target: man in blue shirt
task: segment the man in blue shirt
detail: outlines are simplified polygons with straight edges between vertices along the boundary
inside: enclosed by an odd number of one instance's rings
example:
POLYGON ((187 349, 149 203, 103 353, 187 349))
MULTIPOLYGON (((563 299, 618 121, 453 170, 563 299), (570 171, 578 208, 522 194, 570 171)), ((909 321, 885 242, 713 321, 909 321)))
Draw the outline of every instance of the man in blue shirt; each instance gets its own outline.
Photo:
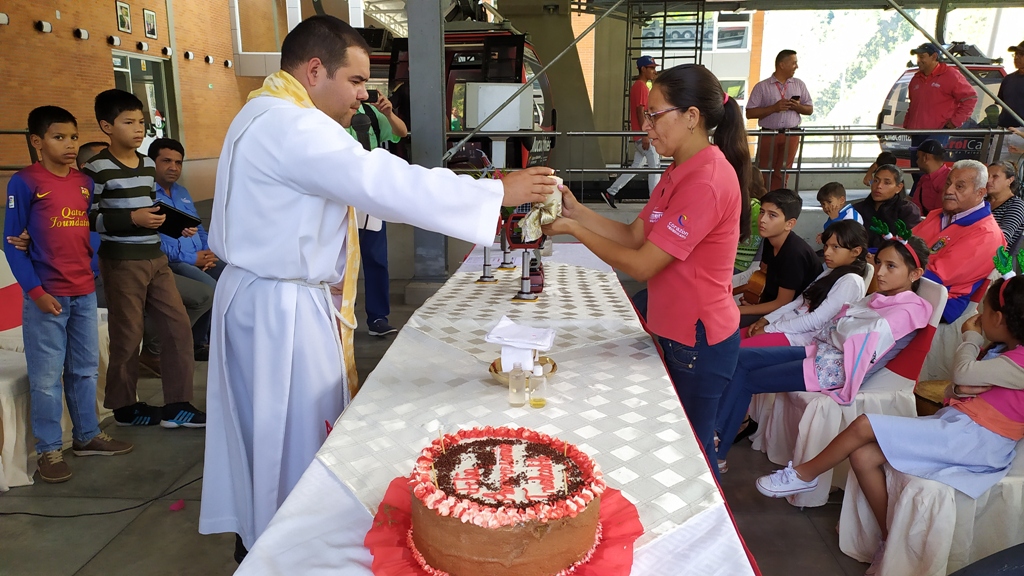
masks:
MULTIPOLYGON (((388 264, 386 226, 384 222, 372 216, 357 211, 361 259, 363 268, 365 303, 367 318, 368 333, 373 336, 384 336, 398 331, 388 323, 387 317, 390 312, 390 290, 388 264)), ((389 142, 395 143, 408 134, 408 129, 404 121, 395 113, 392 103, 381 94, 376 102, 362 104, 357 114, 364 114, 370 117, 371 123, 369 134, 369 149, 373 150, 389 142)), ((352 137, 358 139, 355 131, 351 127, 346 129, 352 137)))
MULTIPOLYGON (((190 235, 174 238, 160 233, 161 247, 168 259, 170 269, 175 275, 193 280, 187 284, 210 294, 210 304, 216 284, 224 266, 209 248, 207 230, 200 224, 190 235)), ((188 190, 177 183, 182 171, 184 152, 182 144, 176 140, 168 138, 159 138, 151 144, 147 154, 156 163, 156 201, 173 207, 178 210, 199 217, 188 190)), ((198 318, 194 319, 192 327, 196 361, 208 361, 211 314, 208 306, 198 318)))

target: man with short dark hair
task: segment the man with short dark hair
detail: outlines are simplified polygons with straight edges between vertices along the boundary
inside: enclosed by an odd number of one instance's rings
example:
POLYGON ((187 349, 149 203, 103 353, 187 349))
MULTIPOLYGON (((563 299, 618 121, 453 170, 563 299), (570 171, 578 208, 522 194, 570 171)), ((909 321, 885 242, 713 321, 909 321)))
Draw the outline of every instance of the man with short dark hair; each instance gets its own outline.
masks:
POLYGON ((360 263, 355 208, 390 222, 406 223, 478 244, 492 243, 500 207, 543 201, 556 185, 551 168, 533 167, 510 174, 501 180, 475 179, 446 170, 415 167, 381 149, 366 151, 345 131, 367 94, 365 85, 370 76, 369 48, 355 28, 332 16, 314 16, 298 24, 286 37, 281 48, 281 70, 269 76, 232 121, 219 159, 209 245, 226 266, 217 285, 213 319, 207 405, 211 415, 206 437, 203 491, 199 530, 203 533, 236 532, 236 558, 241 558, 266 527, 325 439, 324 421, 335 422, 358 387, 352 336, 356 325, 354 308, 360 263))
MULTIPOLYGON (((793 76, 798 68, 797 53, 792 50, 781 50, 775 59, 775 72, 768 78, 757 83, 751 91, 746 108, 747 119, 757 119, 760 129, 781 132, 798 128, 801 123, 801 116, 813 114, 813 103, 805 83, 793 76)), ((789 176, 782 171, 791 168, 799 148, 799 135, 772 134, 759 136, 756 163, 759 168, 772 170, 768 190, 784 189, 789 176)))
MULTIPOLYGON (((639 74, 629 90, 629 114, 631 131, 643 131, 644 113, 647 108, 649 93, 648 83, 653 82, 657 74, 657 64, 654 58, 650 56, 642 56, 635 61, 639 74)), ((631 168, 637 168, 646 164, 647 168, 660 168, 660 156, 651 144, 650 139, 646 135, 632 138, 635 148, 634 157, 631 168)), ((622 173, 607 190, 602 192, 602 197, 610 207, 617 208, 615 198, 616 194, 637 174, 633 173, 622 173)), ((650 173, 648 177, 649 193, 653 193, 654 189, 660 180, 660 174, 650 173)))
MULTIPOLYGON (((997 96, 1007 104, 1009 108, 1019 116, 1024 117, 1024 41, 1018 45, 1009 47, 1009 51, 1013 53, 1013 60, 1015 71, 1007 75, 1002 81, 997 96)), ((1014 159, 1010 147, 1012 146, 1018 149, 1024 149, 1024 137, 1015 133, 1004 136, 999 159, 1014 159)), ((998 118, 997 125, 1002 128, 1022 128, 1021 124, 1011 115, 1009 110, 1003 109, 998 118)))
MULTIPOLYGON (((940 61, 940 50, 935 44, 925 43, 909 52, 917 58, 918 70, 911 79, 908 88, 909 106, 904 119, 903 128, 910 130, 932 130, 960 128, 971 116, 977 101, 977 94, 958 69, 940 61)), ((928 139, 933 139, 943 146, 948 144, 949 135, 912 135, 910 152, 911 167, 917 167, 916 150, 921 143, 928 139)), ((914 175, 915 183, 921 177, 914 175)))
POLYGON ((947 179, 951 169, 946 163, 946 152, 942 145, 936 139, 927 139, 918 146, 916 152, 916 163, 921 172, 911 191, 911 200, 920 210, 922 217, 926 217, 932 210, 942 209, 943 195, 947 185, 947 179))
MULTIPOLYGON (((190 235, 176 238, 160 233, 161 248, 168 259, 169 265, 191 321, 196 361, 207 361, 209 356, 209 336, 213 295, 217 280, 224 266, 209 248, 207 231, 201 224, 195 228, 189 229, 190 235)), ((198 213, 188 190, 177 182, 183 171, 184 146, 178 141, 168 138, 159 138, 152 142, 148 150, 148 156, 154 160, 156 172, 156 201, 167 205, 198 218, 198 213)))

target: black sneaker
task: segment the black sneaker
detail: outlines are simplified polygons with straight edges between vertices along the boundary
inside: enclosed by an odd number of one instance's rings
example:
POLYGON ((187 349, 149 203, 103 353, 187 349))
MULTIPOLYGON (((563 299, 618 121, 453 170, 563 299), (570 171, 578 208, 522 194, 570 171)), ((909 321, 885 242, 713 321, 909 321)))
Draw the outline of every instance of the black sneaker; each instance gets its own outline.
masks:
POLYGON ((386 335, 397 333, 397 329, 388 324, 387 319, 378 319, 368 323, 368 335, 382 337, 386 335))
POLYGON ((151 406, 143 402, 137 402, 135 404, 113 410, 115 421, 118 426, 153 426, 161 423, 161 409, 158 407, 151 406))
POLYGON ((165 428, 176 428, 180 427, 193 428, 205 428, 206 424, 206 414, 187 402, 179 402, 166 405, 163 408, 163 419, 159 424, 165 428))
POLYGON ((614 195, 606 191, 601 191, 600 193, 602 198, 608 206, 612 208, 617 209, 616 202, 614 195))

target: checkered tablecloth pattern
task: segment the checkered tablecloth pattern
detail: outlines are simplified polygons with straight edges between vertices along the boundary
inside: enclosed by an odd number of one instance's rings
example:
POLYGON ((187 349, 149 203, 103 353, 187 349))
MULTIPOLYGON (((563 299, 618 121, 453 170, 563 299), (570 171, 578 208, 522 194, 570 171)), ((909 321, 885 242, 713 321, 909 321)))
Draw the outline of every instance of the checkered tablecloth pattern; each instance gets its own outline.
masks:
POLYGON ((319 460, 349 488, 369 511, 375 511, 393 477, 410 474, 418 452, 442 431, 448 432, 483 425, 529 427, 573 442, 599 462, 610 486, 618 489, 637 506, 646 533, 637 541, 638 549, 678 527, 701 512, 724 502, 650 337, 642 329, 615 274, 548 261, 546 287, 539 303, 512 303, 516 284, 474 285, 478 272, 459 272, 411 318, 339 421, 318 455, 319 460), (554 327, 559 332, 550 355, 559 366, 549 383, 551 397, 546 407, 539 409, 509 407, 506 388, 491 380, 486 366, 500 354, 497 346, 484 343, 482 338, 502 314, 525 324, 554 327))

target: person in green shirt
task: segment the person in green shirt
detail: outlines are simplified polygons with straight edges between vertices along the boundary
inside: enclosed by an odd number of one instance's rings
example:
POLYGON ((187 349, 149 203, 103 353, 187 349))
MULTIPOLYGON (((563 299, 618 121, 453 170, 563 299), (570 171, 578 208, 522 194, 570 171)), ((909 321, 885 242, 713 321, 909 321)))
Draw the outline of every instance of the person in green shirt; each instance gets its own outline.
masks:
MULTIPOLYGON (((372 216, 357 211, 360 248, 364 281, 365 305, 367 316, 368 334, 381 337, 398 331, 387 322, 390 311, 390 294, 386 226, 384 222, 372 216)), ((375 149, 387 143, 396 143, 408 134, 408 129, 404 121, 397 115, 391 102, 387 97, 380 95, 376 103, 363 103, 357 113, 369 115, 371 122, 369 133, 370 148, 375 149)), ((346 129, 351 136, 358 139, 354 130, 350 127, 346 129)))
MULTIPOLYGON (((738 245, 736 258, 734 264, 734 275, 742 275, 749 278, 749 274, 744 274, 750 269, 762 243, 762 239, 758 231, 758 221, 761 209, 760 198, 767 192, 759 169, 753 168, 750 186, 751 226, 751 233, 749 238, 738 245)), ((734 285, 742 285, 746 279, 736 284, 734 277, 734 285)))

